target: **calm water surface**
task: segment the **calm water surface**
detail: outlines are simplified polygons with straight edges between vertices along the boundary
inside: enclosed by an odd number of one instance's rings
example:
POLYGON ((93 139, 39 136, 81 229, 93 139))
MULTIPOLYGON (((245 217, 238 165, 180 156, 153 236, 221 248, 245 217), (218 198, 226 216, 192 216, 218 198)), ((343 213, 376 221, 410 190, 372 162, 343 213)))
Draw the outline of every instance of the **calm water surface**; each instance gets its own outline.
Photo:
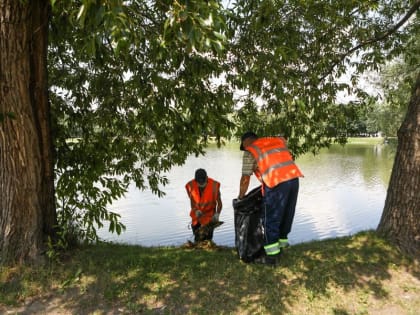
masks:
MULTIPOLYGON (((362 230, 377 228, 383 208, 393 160, 393 149, 387 145, 363 145, 351 144, 344 147, 336 145, 324 150, 318 155, 307 154, 297 159, 297 163, 306 177, 300 179, 300 189, 294 222, 289 238, 291 244, 353 234, 362 230)), ((232 200, 238 196, 242 153, 236 144, 230 144, 221 148, 210 147, 205 156, 188 158, 184 166, 174 167, 168 175, 170 183, 163 188, 166 193, 165 197, 159 198, 148 191, 140 191, 133 186, 125 197, 117 201, 109 209, 120 214, 122 223, 126 225, 126 229, 121 235, 111 234, 104 229, 99 231, 100 238, 110 241, 148 246, 180 245, 193 238, 190 228, 189 202, 184 185, 192 179, 197 168, 206 168, 208 176, 220 181, 223 207, 220 219, 224 224, 215 230, 214 240, 218 245, 234 246, 234 222, 232 200)), ((260 185, 253 175, 249 190, 260 185)))

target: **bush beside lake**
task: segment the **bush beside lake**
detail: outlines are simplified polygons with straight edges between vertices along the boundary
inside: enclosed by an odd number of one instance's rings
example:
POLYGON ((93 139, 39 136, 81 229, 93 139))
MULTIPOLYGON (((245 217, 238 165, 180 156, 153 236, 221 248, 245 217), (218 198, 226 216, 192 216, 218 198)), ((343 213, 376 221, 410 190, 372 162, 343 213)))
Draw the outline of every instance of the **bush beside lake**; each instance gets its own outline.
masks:
POLYGON ((418 261, 405 257, 373 232, 363 232, 353 236, 299 244, 286 249, 279 267, 270 267, 240 262, 236 255, 235 249, 224 247, 204 249, 192 249, 180 247, 146 247, 111 244, 106 243, 78 248, 57 261, 48 263, 42 267, 0 267, 0 313, 16 314, 415 314, 420 308, 420 272, 418 261))

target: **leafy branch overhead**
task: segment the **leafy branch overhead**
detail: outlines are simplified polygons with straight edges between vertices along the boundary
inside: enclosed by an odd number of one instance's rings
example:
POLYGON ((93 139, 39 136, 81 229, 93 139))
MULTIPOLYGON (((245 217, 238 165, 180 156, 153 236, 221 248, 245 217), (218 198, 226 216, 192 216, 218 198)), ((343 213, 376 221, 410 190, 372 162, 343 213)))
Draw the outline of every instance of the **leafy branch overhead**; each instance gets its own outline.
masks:
POLYGON ((356 116, 360 106, 367 102, 368 95, 359 85, 363 73, 368 70, 378 69, 381 64, 401 54, 418 33, 418 18, 413 15, 418 11, 419 1, 352 1, 338 2, 316 1, 237 1, 230 14, 235 17, 228 22, 230 29, 234 32, 229 50, 230 54, 228 78, 233 87, 244 92, 240 100, 244 110, 252 106, 260 108, 264 119, 258 123, 261 134, 284 134, 290 138, 291 149, 298 155, 310 151, 316 153, 319 148, 327 146, 335 139, 341 142, 345 140, 349 124, 356 116))
POLYGON ((181 49, 188 53, 193 52, 202 52, 208 50, 221 54, 224 50, 227 39, 225 35, 226 27, 226 19, 225 12, 221 5, 220 1, 161 1, 146 3, 142 1, 133 1, 129 3, 119 0, 94 1, 86 0, 79 6, 71 1, 51 1, 54 12, 71 25, 84 30, 88 36, 82 37, 85 52, 95 55, 96 49, 106 43, 111 45, 116 53, 129 53, 130 46, 142 44, 144 40, 154 36, 163 48, 181 49), (149 31, 152 26, 156 27, 154 34, 149 31))
MULTIPOLYGON (((88 226, 86 234, 95 237, 94 224, 100 225, 101 220, 110 218, 106 206, 126 192, 131 182, 141 189, 148 188, 162 196, 161 187, 168 182, 162 173, 169 170, 171 166, 183 163, 189 154, 204 154, 203 136, 210 135, 228 136, 232 125, 227 116, 234 110, 231 93, 224 85, 215 85, 214 80, 223 73, 222 65, 218 61, 222 56, 224 19, 217 1, 160 2, 155 3, 134 1, 128 5, 120 1, 93 2, 86 0, 81 8, 71 2, 60 2, 55 4, 50 34, 49 61, 49 73, 51 85, 51 101, 55 124, 57 165, 56 170, 58 178, 56 190, 59 210, 63 220, 73 220, 76 214, 88 226)), ((110 228, 119 226, 111 222, 110 228)))
MULTIPOLYGON (((344 54, 343 54, 341 59, 332 65, 330 72, 327 73, 328 76, 339 63, 344 61, 346 57, 351 56, 355 52, 365 47, 381 42, 385 41, 388 37, 393 35, 396 32, 416 13, 420 6, 420 0, 416 0, 413 4, 409 10, 395 25, 390 27, 389 29, 385 29, 382 33, 376 34, 376 36, 365 41, 357 44, 344 54)), ((321 78, 324 79, 325 77, 321 78)))
POLYGON ((400 55, 419 29, 416 16, 420 1, 304 1, 238 0, 230 8, 223 8, 221 1, 198 1, 190 0, 160 1, 84 0, 82 1, 51 1, 53 12, 50 26, 49 75, 56 152, 57 200, 61 220, 68 222, 77 219, 87 238, 96 238, 95 224, 100 226, 103 220, 109 220, 111 230, 121 231, 117 215, 107 211, 107 206, 125 193, 132 182, 140 189, 149 189, 160 195, 167 179, 163 174, 174 165, 182 165, 189 154, 204 154, 207 136, 227 137, 251 128, 260 134, 283 134, 289 138, 289 146, 296 156, 308 152, 315 152, 335 141, 343 142, 367 95, 357 84, 364 70, 377 68, 388 59, 400 55), (358 97, 350 101, 346 93, 358 97), (346 78, 349 69, 353 72, 346 78))
POLYGON ((226 27, 225 17, 219 1, 173 1, 167 8, 167 18, 164 24, 164 30, 162 38, 162 45, 166 47, 175 41, 180 47, 185 46, 187 52, 200 51, 210 49, 217 53, 222 53, 227 39, 224 34, 226 27))

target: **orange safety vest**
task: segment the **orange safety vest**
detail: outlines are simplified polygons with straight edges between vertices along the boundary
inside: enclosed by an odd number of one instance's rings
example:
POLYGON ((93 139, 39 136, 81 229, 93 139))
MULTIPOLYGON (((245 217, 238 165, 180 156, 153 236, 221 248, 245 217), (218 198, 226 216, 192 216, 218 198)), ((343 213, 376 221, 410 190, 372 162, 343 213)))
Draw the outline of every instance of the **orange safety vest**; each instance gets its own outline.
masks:
POLYGON ((192 221, 192 225, 199 223, 203 225, 210 223, 215 212, 216 204, 217 200, 219 196, 220 183, 208 177, 207 184, 203 191, 200 197, 199 186, 195 179, 188 182, 185 187, 188 195, 190 199, 192 199, 194 205, 194 209, 191 209, 190 214, 192 221), (204 214, 198 219, 195 214, 195 210, 201 210, 204 214))
POLYGON ((253 155, 257 163, 257 170, 254 172, 258 179, 271 189, 280 183, 299 177, 303 177, 303 175, 294 162, 293 158, 288 149, 284 138, 280 137, 263 137, 256 140, 249 146, 245 148, 248 151, 253 155))

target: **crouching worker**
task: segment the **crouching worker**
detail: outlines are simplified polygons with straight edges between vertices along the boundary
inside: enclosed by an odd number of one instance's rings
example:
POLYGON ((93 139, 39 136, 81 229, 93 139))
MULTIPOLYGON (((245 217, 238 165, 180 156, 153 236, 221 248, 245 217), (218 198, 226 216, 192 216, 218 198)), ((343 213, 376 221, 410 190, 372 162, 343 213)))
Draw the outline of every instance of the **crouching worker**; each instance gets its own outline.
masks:
POLYGON ((219 216, 222 209, 222 206, 220 190, 220 183, 209 177, 204 169, 197 169, 195 173, 195 178, 187 183, 185 187, 191 203, 191 208, 190 215, 192 219, 192 228, 195 242, 199 242, 208 240, 212 241, 214 228, 219 222, 219 216))

